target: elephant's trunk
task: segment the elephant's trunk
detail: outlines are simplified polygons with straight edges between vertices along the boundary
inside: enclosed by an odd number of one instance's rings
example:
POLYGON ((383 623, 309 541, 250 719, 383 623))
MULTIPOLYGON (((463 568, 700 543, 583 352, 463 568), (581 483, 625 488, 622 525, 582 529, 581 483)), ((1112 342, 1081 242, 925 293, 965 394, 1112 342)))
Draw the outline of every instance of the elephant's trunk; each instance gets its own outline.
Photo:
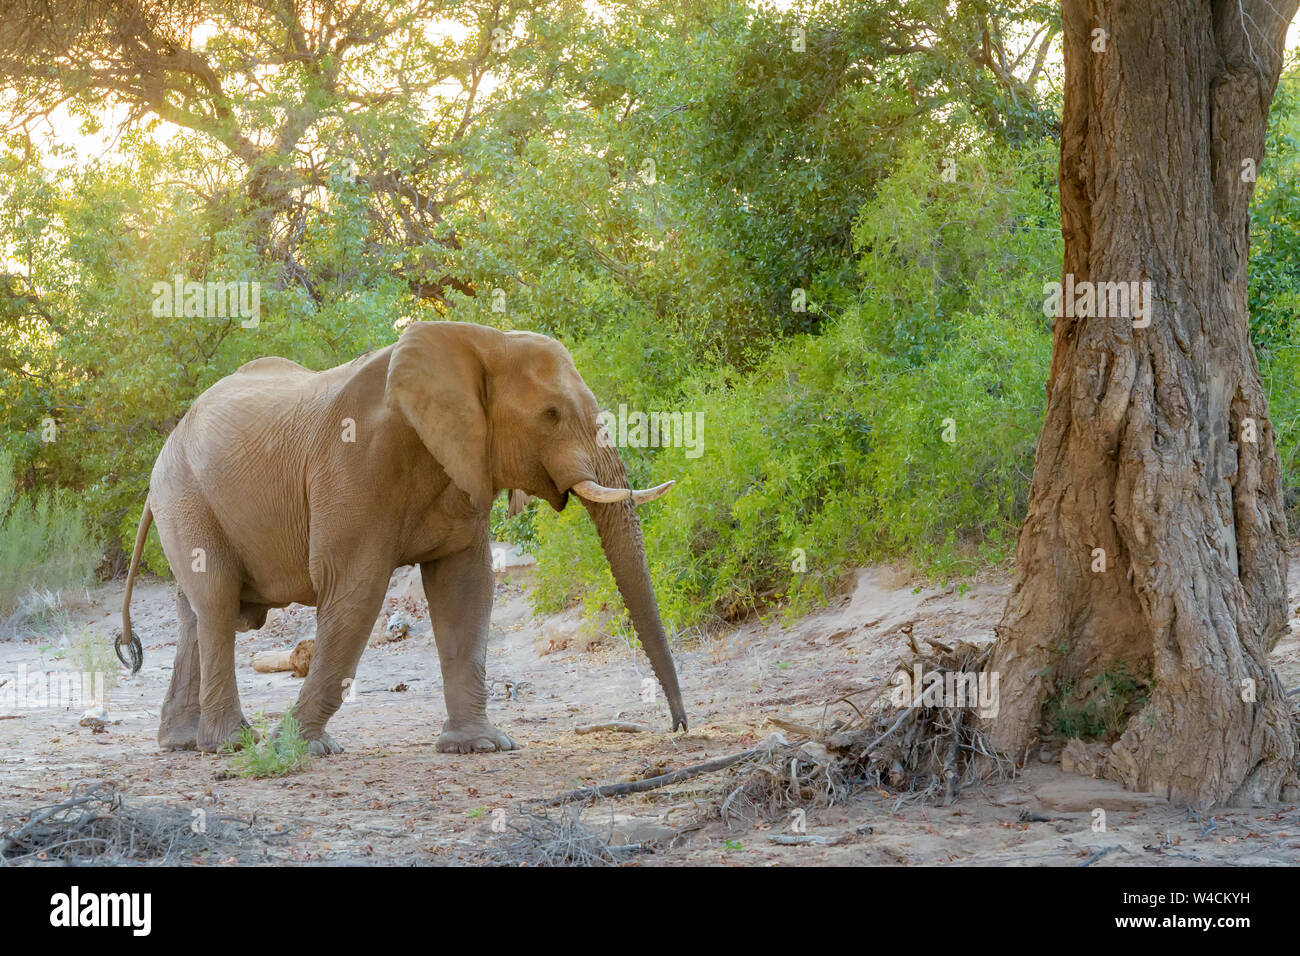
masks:
MULTIPOLYGON (((583 503, 594 522, 615 580, 636 632, 669 703, 673 730, 687 729, 687 721, 673 661, 650 579, 643 538, 634 501, 629 499, 606 503, 583 499, 583 503)), ((623 463, 612 449, 601 448, 595 458, 598 483, 613 488, 629 488, 623 463)))

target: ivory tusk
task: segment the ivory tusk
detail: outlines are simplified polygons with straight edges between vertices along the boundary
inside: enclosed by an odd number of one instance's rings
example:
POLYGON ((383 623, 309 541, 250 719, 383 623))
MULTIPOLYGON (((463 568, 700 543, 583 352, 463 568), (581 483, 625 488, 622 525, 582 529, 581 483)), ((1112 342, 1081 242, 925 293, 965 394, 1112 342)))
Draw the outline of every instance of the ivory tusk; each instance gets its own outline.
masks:
POLYGON ((640 504, 657 499, 665 494, 674 487, 675 481, 670 480, 662 484, 647 490, 639 490, 633 491, 632 496, 634 503, 640 504))
POLYGON ((633 495, 632 489, 619 489, 609 488, 590 480, 584 480, 574 484, 570 490, 586 500, 603 503, 609 503, 630 499, 633 495))
POLYGON ((572 492, 587 500, 603 503, 611 503, 631 499, 636 505, 657 499, 668 492, 676 483, 671 480, 653 488, 644 490, 609 488, 588 479, 576 483, 571 487, 572 492))

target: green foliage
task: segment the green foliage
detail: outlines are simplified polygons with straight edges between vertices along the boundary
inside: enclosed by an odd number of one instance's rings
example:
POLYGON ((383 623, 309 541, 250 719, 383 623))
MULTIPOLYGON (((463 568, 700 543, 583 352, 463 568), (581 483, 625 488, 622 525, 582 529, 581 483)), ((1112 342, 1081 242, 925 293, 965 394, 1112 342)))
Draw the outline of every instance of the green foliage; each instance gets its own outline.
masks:
POLYGON ((1267 361, 1261 363, 1261 375, 1269 400, 1270 419, 1279 454, 1284 497, 1289 523, 1293 532, 1300 524, 1300 324, 1293 324, 1267 354, 1267 361))
MULTIPOLYGON (((45 288, 45 310, 59 317, 55 326, 25 315, 6 339, 6 363, 28 372, 5 380, 3 413, 10 446, 27 485, 73 488, 112 545, 130 553, 152 465, 169 430, 201 391, 251 358, 278 353, 318 368, 345 362, 394 335, 392 324, 407 314, 390 283, 376 280, 367 291, 317 303, 293 289, 278 289, 241 230, 226 224, 230 209, 195 206, 180 190, 146 181, 162 178, 161 156, 132 169, 100 169, 78 177, 38 170, 0 190, 0 206, 16 219, 30 192, 45 196, 46 227, 31 250, 21 243, 16 251, 30 252, 33 272, 45 288), (171 283, 175 274, 194 281, 261 282, 259 324, 246 328, 238 318, 180 318, 154 314, 154 283, 171 283), (41 421, 51 417, 57 429, 56 441, 41 442, 41 421)), ((148 566, 161 572, 166 566, 155 543, 148 553, 148 566)))
MULTIPOLYGON (((391 342, 406 320, 449 317, 559 336, 604 406, 704 414, 704 455, 688 459, 681 449, 624 450, 635 483, 679 479, 675 493, 642 509, 651 568, 666 619, 678 629, 776 605, 793 613, 824 597, 854 562, 905 557, 939 577, 1008 561, 1027 490, 1051 346, 1041 286, 1061 273, 1051 84, 1007 79, 971 53, 1005 37, 1060 29, 1053 1, 807 0, 777 6, 721 0, 539 4, 433 0, 421 21, 404 3, 378 3, 363 29, 334 30, 340 46, 322 57, 295 47, 280 16, 248 17, 224 2, 196 6, 217 28, 198 50, 222 83, 219 104, 198 87, 162 89, 173 127, 161 128, 154 101, 117 88, 135 116, 101 157, 14 136, 0 142, 0 615, 34 586, 50 592, 84 579, 104 543, 117 568, 133 544, 152 465, 166 436, 201 391, 251 358, 276 354, 322 369, 391 342), (260 322, 156 315, 154 285, 183 279, 260 283, 260 322), (455 37, 426 29, 432 21, 458 23, 455 37), (497 24, 509 39, 502 50, 489 44, 497 24), (796 288, 808 294, 806 312, 791 307, 796 288)), ((1280 84, 1252 206, 1251 311, 1291 508, 1300 500, 1300 79, 1293 66, 1280 84)), ((492 512, 493 533, 537 552, 542 606, 582 602, 592 617, 620 605, 592 526, 579 506, 556 515, 538 504, 507 520, 503 501, 492 512)), ((0 89, 43 109, 62 99, 89 130, 103 120, 103 95, 65 51, 0 80, 0 89)), ((145 567, 166 572, 156 533, 147 539, 145 567)), ((119 63, 94 75, 136 76, 119 63)))
POLYGON ((1300 66, 1292 65, 1283 75, 1271 108, 1264 162, 1260 169, 1251 207, 1250 304, 1252 337, 1258 351, 1262 379, 1269 398, 1270 417, 1279 453, 1285 501, 1291 529, 1300 528, 1300 66))
MULTIPOLYGON (((601 20, 576 36, 564 68, 576 70, 570 81, 520 92, 514 108, 546 117, 546 134, 526 136, 515 122, 493 126, 466 146, 466 161, 483 179, 483 189, 453 213, 460 246, 449 254, 453 271, 481 294, 449 293, 457 311, 477 321, 529 326, 571 341, 593 337, 646 353, 641 369, 663 393, 700 363, 751 366, 784 334, 817 330, 831 306, 853 300, 852 219, 913 138, 1004 140, 1008 102, 973 80, 965 48, 954 39, 988 13, 979 2, 957 15, 931 2, 904 4, 917 19, 942 18, 950 30, 922 61, 889 55, 901 15, 898 4, 814 0, 786 10, 709 0, 702 3, 610 4, 601 20), (823 308, 796 312, 790 305, 794 289, 806 289, 823 308), (805 48, 791 44, 798 29, 805 48)), ((1006 16, 1055 17, 1043 4, 1027 4, 1006 16)), ((1026 128, 1031 104, 1025 101, 1016 128, 1026 128)))
MULTIPOLYGON (((195 49, 221 81, 220 103, 165 89, 174 136, 159 128, 157 100, 145 97, 107 151, 85 159, 61 142, 35 158, 26 139, 0 141, 0 427, 23 488, 67 488, 86 507, 118 568, 133 542, 151 466, 165 437, 200 392, 253 357, 275 354, 322 369, 392 341, 402 321, 445 316, 553 333, 573 347, 598 393, 642 405, 691 402, 758 367, 785 335, 816 331, 857 302, 853 218, 915 141, 930 144, 926 167, 984 143, 1016 142, 1051 125, 1032 91, 995 82, 967 51, 992 18, 1008 30, 1055 21, 1053 5, 971 3, 954 12, 934 0, 810 0, 786 9, 718 0, 588 5, 569 0, 541 5, 445 0, 424 6, 424 21, 399 2, 378 4, 363 30, 333 26, 337 50, 322 42, 306 53, 288 39, 292 10, 248 14, 221 2, 195 8, 218 28, 195 49), (185 281, 259 282, 262 314, 255 328, 230 319, 155 315, 154 287, 180 275, 185 281), (916 32, 926 37, 926 52, 901 56, 892 49, 916 32), (803 313, 789 307, 793 289, 806 289, 815 305, 803 313), (425 30, 429 19, 459 24, 455 38, 425 30), (54 420, 59 440, 41 442, 38 423, 54 420), (501 49, 489 44, 496 26, 510 39, 501 49), (459 84, 459 96, 431 96, 448 83, 459 84), (252 81, 246 64, 268 63, 252 81)), ((86 65, 65 48, 0 82, 33 110, 61 100, 89 132, 103 124, 103 91, 86 86, 86 65)), ((144 565, 162 574, 167 564, 151 534, 144 565)), ((125 48, 111 51, 121 76, 135 75, 125 48)))
POLYGON ((1129 719, 1146 705, 1149 689, 1148 681, 1134 675, 1127 662, 1121 661, 1114 668, 1098 675, 1081 692, 1077 692, 1072 681, 1059 680, 1054 692, 1044 704, 1045 723, 1064 739, 1116 739, 1123 731, 1129 719))
MULTIPOLYGON (((704 623, 775 603, 798 609, 825 597, 844 570, 858 562, 907 554, 934 574, 949 575, 1008 560, 1024 508, 1050 350, 1047 320, 1042 317, 1042 283, 1060 267, 1055 231, 1049 226, 1055 197, 1042 169, 1051 159, 1047 148, 1015 153, 996 146, 967 158, 968 179, 944 184, 918 146, 863 209, 856 228, 862 257, 862 298, 818 335, 791 335, 750 373, 724 368, 690 379, 669 397, 640 390, 634 367, 602 368, 600 378, 625 385, 596 390, 609 408, 625 399, 636 406, 703 414, 704 455, 690 460, 681 449, 623 450, 638 485, 678 478, 673 494, 640 510, 661 611, 671 627, 704 623), (944 441, 944 420, 954 420, 953 442, 944 441), (797 572, 800 548, 808 570, 797 572)), ((536 527, 540 604, 548 610, 579 599, 591 609, 618 606, 617 594, 590 523, 576 507, 556 517, 539 510, 536 527)))
POLYGON ((16 490, 13 455, 0 447, 0 621, 12 614, 22 598, 31 591, 56 594, 60 589, 89 582, 102 553, 86 511, 72 494, 60 489, 25 492, 16 490))
POLYGON ((300 727, 291 709, 283 717, 277 732, 272 731, 265 715, 255 715, 251 726, 246 726, 242 729, 237 743, 226 747, 227 763, 226 772, 232 776, 242 778, 266 778, 284 776, 309 768, 312 763, 307 741, 301 736, 300 727))
POLYGON ((1300 316, 1300 189, 1297 185, 1300 180, 1300 67, 1293 65, 1282 77, 1271 106, 1264 158, 1252 196, 1249 289, 1252 338, 1266 361, 1271 351, 1289 344, 1300 316))

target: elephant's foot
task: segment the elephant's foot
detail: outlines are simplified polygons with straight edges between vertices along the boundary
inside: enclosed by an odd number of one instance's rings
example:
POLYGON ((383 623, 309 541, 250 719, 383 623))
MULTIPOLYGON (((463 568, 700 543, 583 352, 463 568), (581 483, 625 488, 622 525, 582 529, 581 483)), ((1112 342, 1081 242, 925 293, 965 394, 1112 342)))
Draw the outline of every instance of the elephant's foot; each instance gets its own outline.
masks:
MULTIPOLYGON (((308 753, 314 756, 322 756, 343 753, 345 749, 324 730, 314 730, 303 728, 300 724, 297 728, 298 735, 306 740, 308 753)), ((271 734, 271 742, 278 741, 284 726, 283 719, 271 734)))
POLYGON ((322 756, 343 753, 345 749, 326 732, 321 731, 314 737, 308 738, 308 752, 315 756, 322 756))
POLYGON ((514 750, 519 748, 518 744, 509 736, 490 724, 484 722, 468 725, 454 729, 444 729, 437 741, 436 748, 439 752, 450 753, 470 753, 514 750))
MULTIPOLYGON (((215 753, 227 748, 239 749, 243 729, 250 726, 240 711, 236 710, 229 714, 210 720, 205 716, 200 721, 196 740, 197 748, 201 752, 215 753)), ((254 731, 254 741, 258 737, 254 731)))
POLYGON ((160 748, 165 751, 196 750, 200 724, 200 713, 197 708, 192 711, 171 716, 165 714, 161 720, 158 738, 160 748))

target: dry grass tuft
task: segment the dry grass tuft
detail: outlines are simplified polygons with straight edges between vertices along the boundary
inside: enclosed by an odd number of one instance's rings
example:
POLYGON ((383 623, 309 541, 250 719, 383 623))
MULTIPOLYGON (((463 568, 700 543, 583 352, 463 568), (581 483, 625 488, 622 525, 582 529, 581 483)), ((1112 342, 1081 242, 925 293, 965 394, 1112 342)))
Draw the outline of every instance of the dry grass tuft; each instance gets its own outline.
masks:
POLYGON ((73 865, 122 863, 136 861, 175 863, 189 860, 197 854, 231 851, 231 829, 213 815, 196 818, 194 812, 184 807, 168 807, 152 809, 129 807, 111 787, 97 785, 74 791, 66 801, 37 808, 15 818, 0 821, 0 866, 24 863, 60 862, 73 865))
POLYGON ((522 866, 603 866, 618 865, 643 848, 637 845, 611 846, 609 842, 614 827, 611 822, 610 833, 604 836, 583 822, 581 807, 570 805, 554 811, 544 808, 526 810, 505 825, 513 834, 501 837, 488 853, 498 863, 522 866))

